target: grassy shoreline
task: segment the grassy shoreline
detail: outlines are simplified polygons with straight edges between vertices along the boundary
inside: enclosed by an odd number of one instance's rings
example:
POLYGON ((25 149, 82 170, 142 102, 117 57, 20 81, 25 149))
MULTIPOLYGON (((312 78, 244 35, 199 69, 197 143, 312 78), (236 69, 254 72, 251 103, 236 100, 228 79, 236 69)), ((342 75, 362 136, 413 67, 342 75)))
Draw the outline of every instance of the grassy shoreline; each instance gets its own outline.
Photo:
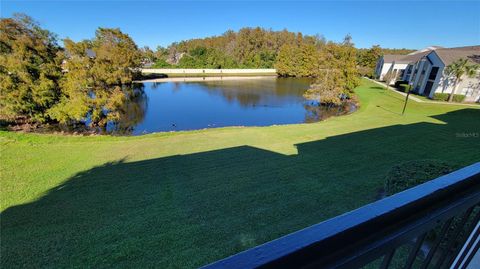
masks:
POLYGON ((426 103, 409 102, 405 116, 400 115, 404 98, 364 79, 356 91, 360 100, 360 109, 354 113, 317 123, 254 127, 226 127, 193 131, 170 132, 131 137, 97 136, 73 136, 0 132, 1 204, 1 264, 5 269, 26 266, 47 267, 197 267, 348 211, 375 200, 386 173, 394 165, 400 162, 419 159, 438 159, 464 166, 480 160, 480 138, 466 135, 480 132, 480 109, 461 106, 449 106, 426 103))

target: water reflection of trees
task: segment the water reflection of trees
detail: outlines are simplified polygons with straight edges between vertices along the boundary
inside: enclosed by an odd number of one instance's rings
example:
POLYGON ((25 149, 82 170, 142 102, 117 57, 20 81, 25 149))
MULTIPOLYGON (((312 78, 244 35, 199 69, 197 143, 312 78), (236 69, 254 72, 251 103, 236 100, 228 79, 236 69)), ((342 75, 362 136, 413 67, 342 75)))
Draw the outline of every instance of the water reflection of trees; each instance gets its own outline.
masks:
MULTIPOLYGON (((172 86, 172 90, 175 92, 180 90, 183 83, 186 83, 184 82, 170 82, 172 86)), ((153 90, 157 90, 160 86, 165 84, 165 82, 153 82, 150 84, 150 88, 153 90)))
POLYGON ((307 78, 305 79, 277 78, 267 78, 265 79, 226 80, 201 82, 188 82, 201 86, 200 89, 205 90, 210 94, 221 96, 230 103, 236 102, 243 107, 268 106, 281 106, 287 103, 294 103, 303 100, 302 94, 309 87, 311 80, 307 78))
POLYGON ((107 126, 106 132, 121 135, 130 135, 134 129, 134 127, 143 121, 147 107, 148 98, 144 90, 144 84, 137 83, 139 84, 133 84, 132 88, 126 89, 124 102, 118 109, 119 116, 117 120, 109 122, 107 126))
POLYGON ((350 113, 355 109, 353 103, 346 102, 339 106, 331 105, 322 105, 315 102, 308 102, 304 104, 305 114, 305 123, 311 123, 321 121, 333 116, 337 116, 350 113))

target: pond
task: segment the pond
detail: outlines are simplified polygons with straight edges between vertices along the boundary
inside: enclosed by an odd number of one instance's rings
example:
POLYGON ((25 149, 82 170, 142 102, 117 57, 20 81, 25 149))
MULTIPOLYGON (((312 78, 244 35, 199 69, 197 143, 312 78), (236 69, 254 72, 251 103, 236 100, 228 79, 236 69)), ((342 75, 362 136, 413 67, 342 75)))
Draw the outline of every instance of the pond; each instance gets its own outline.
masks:
POLYGON ((124 115, 117 123, 110 123, 107 127, 107 132, 122 135, 139 135, 148 133, 169 131, 190 130, 229 126, 267 126, 271 125, 315 122, 330 117, 350 112, 354 109, 350 104, 342 107, 328 108, 320 106, 304 99, 302 95, 312 82, 309 78, 286 78, 264 77, 266 78, 232 79, 186 82, 146 82, 137 87, 144 90, 125 106, 124 115))

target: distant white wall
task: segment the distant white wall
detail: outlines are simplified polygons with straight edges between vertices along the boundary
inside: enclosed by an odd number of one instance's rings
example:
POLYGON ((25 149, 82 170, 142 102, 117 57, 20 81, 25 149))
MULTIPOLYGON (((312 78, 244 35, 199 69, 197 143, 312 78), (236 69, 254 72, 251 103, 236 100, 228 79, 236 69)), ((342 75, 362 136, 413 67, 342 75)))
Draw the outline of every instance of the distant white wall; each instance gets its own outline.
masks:
MULTIPOLYGON (((464 101, 471 102, 480 102, 480 77, 479 79, 480 74, 477 74, 477 77, 472 78, 464 77, 460 83, 456 94, 461 94, 466 96, 464 101)), ((452 93, 454 86, 454 79, 448 77, 443 73, 438 80, 437 88, 434 88, 436 93, 452 93)), ((431 96, 433 98, 433 92, 431 96)))
MULTIPOLYGON (((399 74, 406 68, 408 64, 391 62, 385 62, 383 57, 384 56, 380 57, 375 68, 375 74, 378 80, 383 80, 385 75, 391 68, 392 70, 397 69, 397 74, 399 74)), ((402 79, 403 75, 396 78, 398 79, 402 79)))
MULTIPOLYGON (((384 79, 385 74, 387 74, 390 69, 392 72, 396 72, 397 76, 397 78, 396 80, 402 79, 403 75, 401 75, 401 72, 405 70, 408 64, 401 63, 397 63, 393 62, 394 63, 384 63, 382 67, 382 69, 380 73, 379 79, 382 80, 384 79)), ((396 81, 392 81, 392 85, 394 82, 396 81)))
POLYGON ((403 73, 402 76, 400 76, 401 72, 406 72, 406 69, 408 65, 407 63, 394 63, 393 70, 397 69, 396 70, 397 74, 398 75, 397 80, 402 80, 403 78, 403 73))
POLYGON ((276 69, 142 69, 143 74, 144 73, 169 74, 276 74, 276 69))
POLYGON ((382 80, 384 79, 384 76, 392 66, 392 63, 383 63, 381 66, 379 74, 379 79, 382 80))

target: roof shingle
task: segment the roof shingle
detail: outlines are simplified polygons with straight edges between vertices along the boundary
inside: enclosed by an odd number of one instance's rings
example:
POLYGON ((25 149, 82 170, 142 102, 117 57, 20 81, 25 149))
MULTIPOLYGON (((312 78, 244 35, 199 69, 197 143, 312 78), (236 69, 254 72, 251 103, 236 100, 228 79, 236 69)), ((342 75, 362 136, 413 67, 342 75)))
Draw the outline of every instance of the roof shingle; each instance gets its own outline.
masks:
POLYGON ((446 66, 447 65, 448 65, 459 59, 464 58, 468 59, 471 63, 473 63, 480 64, 480 45, 476 45, 478 46, 471 46, 451 48, 440 49, 434 50, 446 66))

